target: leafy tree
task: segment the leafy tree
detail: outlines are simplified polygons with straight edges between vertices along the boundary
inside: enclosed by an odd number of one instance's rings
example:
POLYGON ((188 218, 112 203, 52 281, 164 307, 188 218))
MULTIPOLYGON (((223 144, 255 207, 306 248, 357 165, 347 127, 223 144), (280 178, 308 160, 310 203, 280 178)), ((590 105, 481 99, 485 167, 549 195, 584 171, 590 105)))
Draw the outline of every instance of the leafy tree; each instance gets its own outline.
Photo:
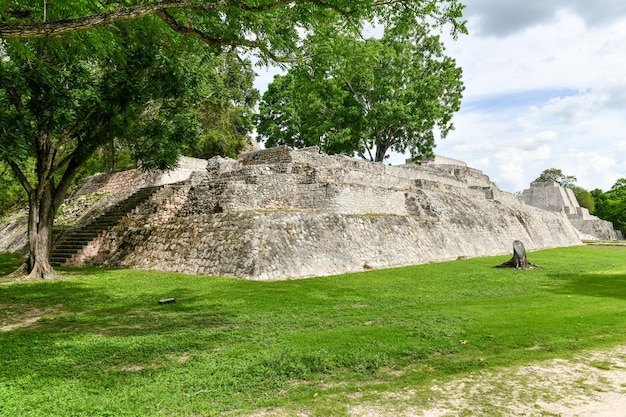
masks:
POLYGON ((453 36, 467 32, 462 15, 463 5, 457 0, 396 0, 386 1, 352 0, 168 0, 160 1, 138 0, 126 0, 122 2, 77 2, 73 0, 55 0, 53 10, 46 9, 46 2, 39 3, 28 0, 0 0, 0 38, 9 39, 20 38, 24 39, 43 38, 87 31, 94 28, 109 26, 116 23, 153 17, 160 20, 176 32, 199 39, 210 45, 218 47, 244 47, 257 50, 263 60, 293 57, 301 41, 301 34, 313 31, 320 27, 333 29, 340 32, 349 29, 354 32, 366 21, 380 25, 397 27, 401 32, 409 32, 417 28, 436 28, 450 23, 453 36))
POLYGON ((383 161, 390 150, 401 153, 408 152, 416 159, 432 155, 437 130, 444 138, 453 127, 451 121, 453 113, 459 110, 463 88, 460 68, 456 67, 454 60, 444 55, 444 48, 439 38, 424 30, 414 30, 408 36, 389 29, 382 39, 361 40, 345 36, 322 36, 312 38, 308 45, 308 59, 302 60, 284 76, 277 76, 264 95, 260 107, 258 130, 268 146, 285 144, 297 147, 316 145, 328 153, 356 154, 371 161, 383 161))
POLYGON ((8 165, 0 161, 0 190, 3 190, 0 193, 0 218, 10 209, 16 206, 26 203, 27 197, 19 182, 14 178, 8 165))
POLYGON ((242 60, 235 53, 229 52, 216 58, 216 63, 209 72, 210 83, 202 101, 196 105, 198 109, 201 132, 198 140, 194 141, 183 151, 184 155, 207 159, 217 155, 235 157, 246 147, 251 140, 250 135, 254 127, 253 116, 259 97, 259 92, 253 86, 255 74, 249 60, 242 60))
MULTIPOLYGON (((165 41, 151 32, 155 28, 127 26, 119 29, 115 40, 111 39, 104 45, 91 38, 84 40, 75 35, 60 39, 54 38, 5 42, 0 63, 0 158, 9 166, 29 198, 29 256, 27 267, 32 277, 51 277, 56 275, 48 262, 54 217, 73 180, 92 154, 115 138, 121 138, 146 168, 166 168, 175 164, 179 153, 178 144, 195 136, 198 128, 191 103, 196 101, 194 86, 201 82, 201 73, 196 71, 202 64, 202 56, 195 54, 173 54, 170 49, 173 43, 189 41, 170 38, 165 41), (30 174, 34 164, 35 175, 30 174)), ((92 33, 105 38, 108 34, 92 33)))
POLYGON ((574 176, 568 176, 563 174, 562 170, 554 168, 550 168, 543 171, 538 178, 533 181, 536 182, 556 182, 562 186, 572 188, 578 179, 574 176))
POLYGON ((592 190, 591 193, 594 198, 596 207, 594 214, 601 218, 612 222, 615 228, 620 230, 626 235, 626 178, 622 178, 617 180, 610 190, 605 193, 598 189, 592 190))
POLYGON ((581 187, 577 186, 571 186, 572 190, 580 206, 588 209, 592 215, 595 211, 595 204, 594 199, 591 193, 587 190, 581 187))
POLYGON ((326 33, 356 32, 367 21, 394 28, 401 32, 427 31, 450 23, 453 35, 466 32, 461 5, 457 0, 395 0, 391 1, 319 0, 186 0, 166 1, 129 0, 122 2, 78 2, 71 0, 57 0, 53 3, 24 0, 0 0, 0 159, 7 164, 28 195, 29 207, 29 256, 26 266, 32 278, 54 277, 55 273, 49 263, 52 227, 55 214, 74 178, 92 154, 114 140, 120 141, 147 168, 168 168, 176 162, 182 144, 201 133, 196 104, 202 102, 197 87, 203 84, 203 71, 212 64, 206 48, 213 52, 240 48, 255 51, 261 62, 293 60, 298 57, 303 35, 313 34, 322 27, 326 33), (34 163, 34 172, 27 167, 34 163))

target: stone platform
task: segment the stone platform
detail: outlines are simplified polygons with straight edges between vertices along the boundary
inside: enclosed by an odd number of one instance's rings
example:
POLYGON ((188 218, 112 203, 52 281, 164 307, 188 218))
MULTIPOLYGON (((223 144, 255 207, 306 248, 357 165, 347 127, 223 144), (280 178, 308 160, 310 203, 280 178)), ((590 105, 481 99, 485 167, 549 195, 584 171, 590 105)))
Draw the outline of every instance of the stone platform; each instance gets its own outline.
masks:
MULTIPOLYGON (((94 241, 70 262, 235 277, 256 280, 277 280, 328 275, 490 255, 510 254, 513 240, 520 240, 531 250, 581 244, 579 236, 564 213, 552 212, 529 206, 513 195, 501 191, 480 171, 443 157, 422 165, 387 166, 342 156, 321 155, 316 149, 295 150, 280 147, 243 154, 238 160, 215 158, 208 161, 206 168, 188 172, 180 182, 165 186, 140 208, 94 241)), ((126 181, 119 192, 109 191, 108 196, 133 192, 129 188, 149 185, 149 179, 126 181)), ((90 211, 99 211, 97 202, 90 211)), ((76 224, 86 221, 78 217, 76 224)))
POLYGON ((613 224, 590 214, 588 209, 580 206, 576 198, 572 189, 566 188, 555 182, 532 182, 530 188, 523 191, 522 196, 523 201, 529 205, 551 211, 565 214, 573 225, 584 237, 603 240, 618 240, 622 239, 621 232, 614 230, 613 224))

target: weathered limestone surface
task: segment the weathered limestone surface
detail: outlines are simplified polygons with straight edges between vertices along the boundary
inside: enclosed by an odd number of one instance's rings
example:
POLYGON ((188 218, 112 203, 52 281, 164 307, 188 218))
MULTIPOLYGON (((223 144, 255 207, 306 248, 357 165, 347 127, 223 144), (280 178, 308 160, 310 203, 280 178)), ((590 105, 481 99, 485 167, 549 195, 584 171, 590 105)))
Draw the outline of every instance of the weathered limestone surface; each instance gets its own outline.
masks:
POLYGON ((10 217, 7 222, 0 224, 0 252, 15 253, 19 253, 26 254, 28 246, 27 233, 27 215, 26 211, 22 211, 10 217))
POLYGON ((391 167, 339 156, 319 155, 316 150, 294 151, 288 148, 275 148, 242 155, 237 161, 219 158, 209 160, 206 172, 195 172, 183 183, 169 186, 158 193, 148 205, 97 241, 76 262, 236 277, 260 280, 274 280, 325 275, 470 257, 509 253, 512 240, 522 240, 529 250, 580 244, 578 235, 565 216, 528 206, 512 195, 502 192, 480 171, 460 165, 438 163, 391 167))
POLYGON ((614 230, 612 223, 598 218, 590 214, 586 208, 580 206, 572 190, 561 186, 555 182, 532 182, 530 188, 523 191, 522 196, 523 201, 527 204, 547 210, 557 212, 561 212, 565 214, 576 229, 585 237, 590 237, 598 239, 612 240, 621 239, 622 237, 620 232, 614 230))
MULTIPOLYGON (((88 178, 76 193, 65 203, 61 207, 55 221, 55 227, 74 226, 79 226, 86 223, 94 216, 102 212, 107 208, 128 197, 140 188, 148 186, 170 184, 185 181, 195 172, 206 171, 207 161, 198 158, 180 157, 177 169, 164 172, 143 172, 139 170, 131 170, 119 172, 112 175, 108 174, 98 174, 88 178)), ((26 253, 28 249, 27 232, 27 212, 23 211, 13 216, 5 223, 0 223, 0 252, 17 252, 26 253)))
MULTIPOLYGON (((316 149, 295 150, 282 147, 246 153, 237 160, 213 158, 200 170, 187 172, 184 181, 165 186, 137 211, 97 239, 71 262, 237 277, 259 280, 274 280, 307 277, 489 255, 508 254, 513 240, 522 240, 529 250, 580 244, 580 239, 565 214, 547 211, 524 204, 519 198, 501 191, 481 172, 456 161, 443 158, 418 166, 414 164, 392 167, 340 156, 320 155, 316 149)), ((156 182, 143 174, 130 172, 118 174, 124 178, 108 178, 105 185, 97 186, 87 184, 81 192, 108 189, 106 196, 125 197, 138 188, 156 182)), ((86 221, 83 216, 75 224, 86 221)))

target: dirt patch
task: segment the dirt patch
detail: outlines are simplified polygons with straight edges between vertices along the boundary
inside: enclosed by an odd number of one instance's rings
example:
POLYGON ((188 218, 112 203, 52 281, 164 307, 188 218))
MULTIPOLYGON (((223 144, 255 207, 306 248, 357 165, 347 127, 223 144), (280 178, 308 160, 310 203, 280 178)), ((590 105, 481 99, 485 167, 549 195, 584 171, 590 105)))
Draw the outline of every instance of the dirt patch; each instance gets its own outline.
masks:
MULTIPOLYGON (((382 393, 376 401, 362 400, 361 395, 345 394, 349 402, 359 404, 348 407, 346 415, 352 417, 455 417, 460 416, 505 417, 532 416, 587 417, 624 417, 626 408, 626 346, 621 346, 613 349, 593 352, 578 356, 572 360, 557 359, 526 366, 477 372, 466 377, 447 382, 433 381, 432 385, 425 389, 382 393), (424 403, 425 392, 428 399, 426 406, 415 405, 424 403)), ((285 417, 311 415, 307 410, 263 409, 253 413, 250 417, 285 417)))
POLYGON ((61 305, 57 307, 43 309, 33 308, 26 311, 22 311, 18 313, 13 313, 9 310, 4 312, 7 316, 0 318, 0 331, 9 331, 17 329, 35 326, 38 321, 42 319, 45 315, 61 312, 61 305))
POLYGON ((527 366, 475 373, 463 378, 444 383, 434 382, 430 389, 432 396, 430 403, 425 407, 406 406, 416 394, 410 391, 388 394, 389 400, 382 404, 360 404, 349 409, 349 415, 353 417, 373 417, 394 416, 417 417, 486 416, 552 416, 571 417, 580 416, 623 417, 626 409, 626 345, 606 351, 600 351, 578 356, 574 361, 558 359, 527 366), (400 396, 404 396, 404 400, 393 400, 400 396))

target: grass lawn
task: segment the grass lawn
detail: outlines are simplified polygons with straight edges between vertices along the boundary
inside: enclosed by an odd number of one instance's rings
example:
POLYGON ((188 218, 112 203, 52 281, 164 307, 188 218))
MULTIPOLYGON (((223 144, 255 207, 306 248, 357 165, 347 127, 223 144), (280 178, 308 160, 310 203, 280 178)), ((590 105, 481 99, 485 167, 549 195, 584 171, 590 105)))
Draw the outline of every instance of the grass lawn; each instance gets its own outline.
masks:
MULTIPOLYGON (((0 416, 189 416, 248 415, 258 409, 279 407, 292 415, 303 409, 312 416, 345 416, 347 406, 405 388, 426 392, 412 401, 428 401, 426 389, 432 381, 462 376, 472 371, 524 364, 555 357, 567 358, 582 350, 604 348, 626 343, 626 247, 600 247, 582 246, 529 253, 530 261, 545 268, 531 271, 493 268, 511 257, 492 257, 311 279, 267 283, 168 273, 88 268, 64 268, 66 280, 0 285, 0 416), (174 296, 176 303, 159 305, 158 300, 174 296)), ((0 258, 0 276, 16 268, 16 259, 4 254, 0 258)))

